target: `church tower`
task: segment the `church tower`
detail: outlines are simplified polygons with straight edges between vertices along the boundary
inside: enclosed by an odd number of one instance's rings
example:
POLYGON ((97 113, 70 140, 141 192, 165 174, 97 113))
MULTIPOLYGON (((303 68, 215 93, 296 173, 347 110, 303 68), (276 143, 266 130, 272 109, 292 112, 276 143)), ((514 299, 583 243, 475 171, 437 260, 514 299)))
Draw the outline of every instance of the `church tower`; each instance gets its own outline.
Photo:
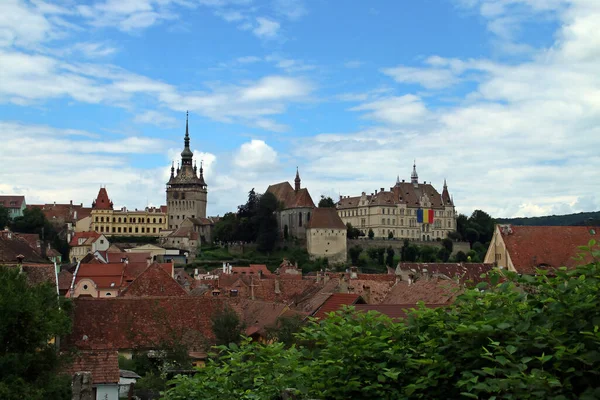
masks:
POLYGON ((178 229, 183 221, 188 218, 206 218, 207 196, 207 187, 203 175, 203 166, 201 162, 199 174, 196 165, 193 165, 193 154, 189 146, 190 139, 189 132, 188 116, 186 113, 186 130, 184 140, 184 148, 181 154, 181 165, 176 168, 172 164, 170 178, 167 184, 166 192, 166 196, 168 212, 168 228, 173 230, 178 229))

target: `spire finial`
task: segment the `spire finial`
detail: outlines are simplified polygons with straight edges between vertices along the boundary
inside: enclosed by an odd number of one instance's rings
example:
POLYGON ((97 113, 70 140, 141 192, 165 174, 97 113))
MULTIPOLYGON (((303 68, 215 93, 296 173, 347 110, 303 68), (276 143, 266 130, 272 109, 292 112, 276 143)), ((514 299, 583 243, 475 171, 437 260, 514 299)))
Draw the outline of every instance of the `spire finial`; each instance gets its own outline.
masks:
POLYGON ((298 165, 297 168, 295 180, 295 191, 296 191, 300 190, 301 186, 301 178, 300 180, 298 165))
POLYGON ((415 158, 413 165, 413 170, 411 176, 411 183, 416 184, 418 184, 418 175, 416 169, 416 160, 415 158))

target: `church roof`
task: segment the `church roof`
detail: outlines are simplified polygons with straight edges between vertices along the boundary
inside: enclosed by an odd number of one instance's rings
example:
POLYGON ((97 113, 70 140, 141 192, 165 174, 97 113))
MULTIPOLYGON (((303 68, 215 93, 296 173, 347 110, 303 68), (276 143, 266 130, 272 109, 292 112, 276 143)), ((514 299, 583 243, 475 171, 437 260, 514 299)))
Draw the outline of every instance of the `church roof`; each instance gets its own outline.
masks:
MULTIPOLYGON (((439 192, 430 184, 423 183, 414 185, 408 182, 399 182, 389 191, 379 191, 378 193, 365 196, 367 206, 390 206, 400 204, 404 204, 410 208, 426 207, 429 208, 443 208, 447 205, 451 205, 451 203, 445 202, 439 192), (430 205, 424 204, 420 201, 423 195, 427 195, 430 205)), ((343 209, 354 208, 358 206, 363 196, 356 196, 352 197, 342 197, 337 204, 337 209, 343 209)))
POLYGON ((315 205, 310 194, 306 188, 302 188, 296 191, 292 187, 289 182, 282 182, 277 184, 271 185, 267 188, 267 192, 273 193, 279 202, 283 204, 284 209, 295 208, 315 208, 315 205))
POLYGON ((100 188, 99 192, 97 196, 96 200, 93 201, 92 207, 93 209, 102 210, 112 210, 113 208, 113 204, 110 200, 108 196, 107 192, 105 188, 100 188))

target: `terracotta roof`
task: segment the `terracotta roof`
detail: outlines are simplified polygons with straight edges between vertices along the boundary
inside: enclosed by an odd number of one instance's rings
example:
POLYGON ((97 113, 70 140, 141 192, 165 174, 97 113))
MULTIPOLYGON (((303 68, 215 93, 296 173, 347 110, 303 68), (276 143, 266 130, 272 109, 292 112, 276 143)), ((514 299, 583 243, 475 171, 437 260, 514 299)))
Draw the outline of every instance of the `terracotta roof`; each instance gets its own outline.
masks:
POLYGON ((382 302, 384 304, 414 304, 422 300, 426 304, 443 304, 450 303, 461 293, 462 289, 460 285, 450 280, 444 280, 435 278, 430 280, 419 280, 410 284, 406 281, 402 281, 395 284, 382 302))
POLYGON ((58 275, 58 282, 59 290, 62 294, 63 293, 67 292, 70 288, 72 283, 73 275, 72 273, 67 270, 61 270, 58 275))
POLYGON ((87 240, 80 245, 90 245, 101 236, 101 234, 97 232, 93 231, 88 231, 90 232, 76 232, 69 243, 69 245, 73 247, 78 246, 79 246, 79 239, 82 238, 87 240))
POLYGON ((250 266, 244 267, 232 267, 232 274, 239 274, 258 275, 260 272, 264 275, 272 275, 272 274, 266 265, 252 264, 248 265, 250 266))
POLYGON ((118 361, 118 351, 79 351, 74 357, 72 364, 68 366, 67 370, 70 374, 74 374, 77 372, 91 372, 92 376, 92 382, 94 385, 99 384, 116 384, 119 382, 120 376, 118 361))
POLYGON ((50 222, 59 221, 64 223, 69 222, 73 223, 86 217, 91 215, 92 208, 86 207, 82 205, 64 204, 51 203, 49 204, 31 205, 27 205, 27 209, 40 208, 45 216, 50 222))
POLYGON ((307 230, 311 228, 317 229, 321 228, 330 229, 338 229, 345 230, 346 226, 341 219, 338 214, 336 208, 315 208, 311 214, 311 218, 306 225, 307 230))
POLYGON ((312 315, 316 318, 322 318, 326 317, 328 313, 338 311, 343 305, 352 305, 364 303, 364 301, 359 294, 341 293, 332 293, 325 301, 312 315))
POLYGON ((93 201, 92 206, 93 209, 104 210, 112 210, 113 208, 113 204, 110 200, 108 196, 107 192, 105 188, 100 188, 99 192, 96 199, 93 201))
POLYGON ((280 317, 288 308, 285 304, 245 299, 238 299, 240 300, 231 301, 230 304, 235 311, 239 314, 247 327, 246 334, 249 335, 256 333, 265 334, 265 327, 275 326, 278 317, 280 317))
POLYGON ((600 240, 600 227, 570 226, 512 226, 508 229, 500 230, 503 239, 510 257, 517 272, 523 274, 534 274, 536 267, 557 268, 565 266, 571 269, 582 262, 572 259, 581 252, 577 247, 587 245, 591 239, 600 240))
POLYGON ((397 272, 402 271, 411 272, 418 275, 443 275, 452 279, 458 279, 462 283, 470 281, 476 284, 487 279, 481 277, 482 274, 486 274, 494 268, 493 264, 475 263, 408 263, 400 262, 397 267, 397 272))
POLYGON ((183 237, 188 238, 192 240, 198 240, 199 236, 197 231, 196 233, 193 228, 194 227, 187 226, 185 227, 181 227, 176 230, 167 236, 170 237, 183 237))
POLYGON ((150 252, 121 252, 101 251, 97 251, 107 262, 111 263, 119 262, 123 262, 122 260, 126 258, 131 263, 146 263, 148 259, 152 258, 150 252))
MULTIPOLYGON (((381 191, 376 194, 370 195, 365 195, 366 205, 385 206, 389 206, 399 204, 405 204, 410 208, 419 207, 442 208, 446 205, 451 205, 444 202, 439 192, 430 184, 419 183, 416 188, 411 182, 399 182, 389 191, 381 191), (426 195, 431 205, 421 204, 420 200, 423 195, 426 195)), ((356 196, 352 197, 345 197, 339 200, 336 206, 339 209, 356 208, 363 197, 361 196, 356 196)))
POLYGON ((32 247, 27 240, 12 232, 2 231, 0 234, 0 263, 13 263, 18 261, 17 256, 24 256, 24 262, 35 263, 41 263, 48 262, 48 260, 42 257, 35 248, 32 247))
POLYGON ((125 265, 120 263, 112 264, 80 264, 76 274, 75 283, 76 284, 84 279, 90 279, 96 284, 99 289, 114 288, 117 290, 124 284, 124 270, 125 265))
POLYGON ((179 343, 188 346, 190 350, 204 350, 213 343, 213 335, 211 325, 211 316, 222 307, 224 300, 216 298, 191 296, 179 296, 177 297, 121 297, 97 299, 93 298, 78 298, 73 300, 74 306, 73 329, 71 335, 65 338, 65 345, 73 345, 80 349, 100 350, 155 349, 163 343, 179 343))
POLYGON ((208 225, 214 225, 214 221, 208 218, 186 218, 188 219, 195 225, 201 225, 199 226, 208 225))
POLYGON ((47 282, 56 287, 56 274, 55 269, 53 264, 23 264, 23 271, 27 276, 27 280, 30 285, 36 285, 47 282))
POLYGON ((0 206, 4 207, 5 208, 21 208, 24 201, 25 201, 25 197, 24 196, 14 195, 0 195, 0 206))
MULTIPOLYGON (((358 304, 354 306, 357 312, 363 312, 376 311, 382 314, 386 315, 390 318, 395 320, 402 319, 407 317, 407 311, 414 308, 418 308, 418 304, 358 304)), ((426 304, 425 306, 429 308, 436 308, 446 306, 449 304, 426 304)))
POLYGON ((307 189, 303 187, 296 192, 288 182, 282 182, 274 185, 270 185, 267 189, 267 192, 274 194, 278 201, 283 204, 284 209, 297 208, 315 208, 315 205, 307 189))
POLYGON ((164 270, 158 263, 153 263, 120 293, 119 296, 125 297, 144 296, 187 296, 188 294, 171 275, 164 270))

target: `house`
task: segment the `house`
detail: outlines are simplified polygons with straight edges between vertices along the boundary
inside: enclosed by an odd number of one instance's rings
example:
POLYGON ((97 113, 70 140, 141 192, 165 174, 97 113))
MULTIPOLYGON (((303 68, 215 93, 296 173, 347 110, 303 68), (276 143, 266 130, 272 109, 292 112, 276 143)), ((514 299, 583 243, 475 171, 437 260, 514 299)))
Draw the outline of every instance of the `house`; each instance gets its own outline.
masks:
POLYGON ((311 315, 313 317, 319 319, 325 318, 329 313, 338 311, 344 306, 352 306, 358 304, 364 304, 366 303, 360 295, 347 293, 331 293, 323 302, 311 315))
POLYGON ((92 380, 92 399, 97 400, 119 400, 119 394, 120 372, 118 362, 118 352, 114 350, 83 350, 76 353, 72 362, 67 368, 67 372, 72 375, 78 372, 90 372, 92 380))
POLYGON ((120 398, 127 398, 130 390, 131 385, 136 383, 136 381, 142 377, 132 371, 120 369, 119 372, 120 379, 119 380, 119 394, 120 398))
MULTIPOLYGON (((26 207, 25 197, 18 195, 0 195, 0 207, 3 207, 7 209, 9 213, 9 218, 12 219, 23 216, 23 212, 26 207)), ((0 227, 1 230, 5 227, 0 227)))
POLYGON ((0 264, 27 263, 47 263, 50 261, 41 255, 41 247, 39 250, 35 243, 32 247, 31 237, 26 234, 23 237, 22 234, 14 233, 8 230, 2 230, 0 233, 0 264))
POLYGON ((149 253, 153 260, 158 256, 167 254, 167 250, 164 248, 154 244, 146 244, 131 248, 124 250, 128 253, 149 253))
POLYGON ((158 263, 153 263, 147 268, 126 287, 120 292, 119 296, 125 297, 160 296, 188 296, 188 292, 158 263))
POLYGON ((288 181, 271 185, 267 188, 267 192, 271 193, 275 196, 281 207, 281 209, 276 212, 280 234, 281 237, 285 237, 286 231, 288 236, 302 239, 306 239, 306 230, 305 225, 311 218, 311 214, 316 207, 307 188, 301 188, 301 180, 297 169, 294 189, 288 181))
POLYGON ((89 253, 93 253, 97 251, 104 251, 109 248, 110 244, 107 238, 102 234, 92 231, 90 232, 78 232, 74 234, 69 244, 71 248, 69 255, 70 260, 74 262, 80 261, 89 253))
MULTIPOLYGON (((58 232, 60 237, 69 243, 76 229, 78 221, 90 216, 91 208, 85 207, 81 204, 73 204, 72 200, 67 204, 53 203, 33 205, 27 205, 27 209, 40 208, 47 220, 53 225, 58 232)), ((89 231, 89 228, 84 230, 89 231)))
POLYGON ((192 228, 194 232, 198 233, 200 239, 200 243, 212 243, 212 228, 214 227, 215 221, 211 216, 206 218, 187 218, 181 222, 180 227, 188 227, 192 228))
POLYGON ((180 249, 187 253, 186 257, 195 258, 196 253, 201 244, 200 239, 200 233, 194 230, 194 226, 182 226, 165 236, 160 238, 160 244, 166 247, 180 249))
POLYGON ((312 218, 306 224, 306 230, 307 250, 312 258, 327 258, 330 263, 345 263, 347 258, 347 228, 334 208, 315 208, 312 213, 312 218))
MULTIPOLYGON (((574 258, 581 252, 577 247, 587 245, 591 239, 598 241, 600 237, 599 227, 574 226, 530 226, 496 225, 490 245, 484 259, 484 263, 493 263, 499 267, 522 274, 535 274, 536 268, 551 269, 563 267, 572 268, 583 262, 574 258)), ((584 263, 592 260, 588 254, 584 259, 584 263)))
POLYGON ((153 259, 150 252, 133 252, 113 251, 109 248, 108 250, 104 251, 97 251, 93 253, 95 259, 103 263, 110 263, 123 262, 127 261, 131 263, 150 263, 153 259))

